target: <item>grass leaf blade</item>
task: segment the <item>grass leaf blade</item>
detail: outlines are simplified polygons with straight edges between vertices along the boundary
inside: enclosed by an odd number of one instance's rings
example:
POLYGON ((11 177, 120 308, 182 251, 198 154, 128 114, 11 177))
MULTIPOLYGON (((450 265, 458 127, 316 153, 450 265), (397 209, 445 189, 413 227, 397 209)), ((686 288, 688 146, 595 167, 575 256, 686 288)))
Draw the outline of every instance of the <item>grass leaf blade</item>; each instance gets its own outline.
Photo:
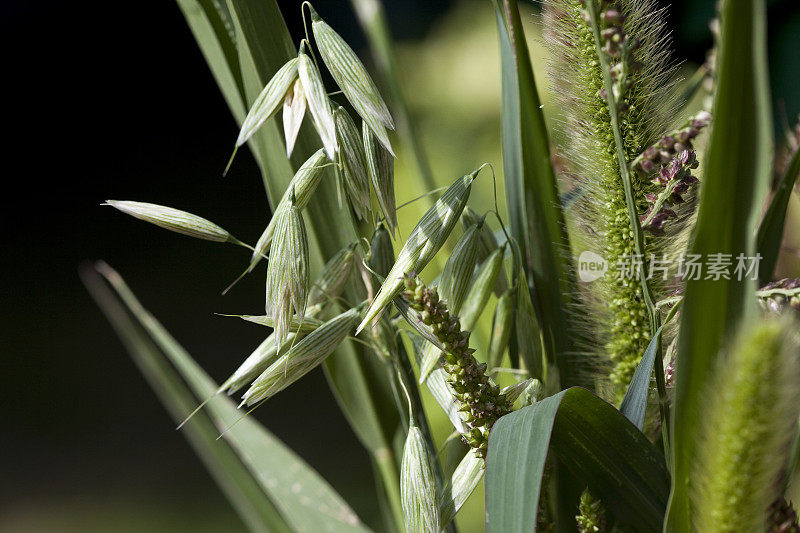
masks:
POLYGON ((788 207, 793 188, 800 174, 800 150, 796 150, 785 172, 777 186, 773 197, 759 227, 757 237, 757 248, 762 257, 761 264, 759 270, 760 284, 764 285, 770 281, 774 272, 781 246, 788 207))
MULTIPOLYGON (((176 420, 182 420, 199 400, 213 397, 207 404, 207 420, 213 421, 203 437, 205 452, 214 463, 225 461, 223 472, 234 473, 242 479, 246 473, 256 483, 262 497, 256 500, 257 506, 266 506, 262 514, 272 509, 275 517, 263 517, 270 522, 259 528, 265 531, 299 529, 349 531, 365 531, 354 513, 320 476, 252 418, 245 418, 229 399, 215 395, 218 387, 185 351, 141 305, 119 275, 106 265, 100 264, 97 269, 109 283, 114 292, 109 291, 95 271, 84 274, 87 284, 128 346, 137 363, 151 365, 146 375, 157 391, 162 390, 161 398, 176 420), (225 443, 216 439, 222 430, 225 443)), ((184 427, 193 428, 202 417, 190 420, 184 427)), ((245 484, 243 480, 229 479, 226 483, 245 484)), ((250 485, 251 499, 258 497, 250 485)), ((212 471, 220 465, 208 465, 212 471)))
MULTIPOLYGON (((730 1, 722 4, 720 42, 718 54, 714 117, 705 162, 705 173, 699 194, 701 199, 691 252, 706 258, 711 254, 730 254, 734 262, 739 254, 752 258, 756 252, 754 233, 762 201, 769 185, 771 154, 771 111, 769 95, 766 44, 766 9, 764 0, 730 1)), ((673 488, 665 531, 686 531, 692 529, 693 512, 690 491, 691 466, 697 447, 696 429, 702 422, 704 392, 718 354, 744 317, 753 314, 755 280, 732 277, 728 280, 689 279, 686 285, 678 344, 679 357, 677 361, 673 425, 673 488)))
POLYGON ((570 270, 566 254, 569 248, 556 180, 550 158, 549 140, 516 0, 494 0, 501 51, 503 108, 502 113, 503 143, 503 163, 511 233, 521 248, 526 275, 532 290, 531 296, 540 318, 546 355, 558 365, 563 386, 574 382, 567 355, 568 348, 567 319, 565 308, 565 297, 570 270))
POLYGON ((536 520, 542 477, 548 450, 552 446, 562 464, 589 486, 594 493, 603 495, 604 506, 615 515, 618 525, 626 525, 637 531, 660 531, 668 494, 668 473, 662 457, 652 444, 616 409, 587 390, 573 387, 501 418, 492 429, 486 471, 486 531, 509 533, 530 531, 536 520))

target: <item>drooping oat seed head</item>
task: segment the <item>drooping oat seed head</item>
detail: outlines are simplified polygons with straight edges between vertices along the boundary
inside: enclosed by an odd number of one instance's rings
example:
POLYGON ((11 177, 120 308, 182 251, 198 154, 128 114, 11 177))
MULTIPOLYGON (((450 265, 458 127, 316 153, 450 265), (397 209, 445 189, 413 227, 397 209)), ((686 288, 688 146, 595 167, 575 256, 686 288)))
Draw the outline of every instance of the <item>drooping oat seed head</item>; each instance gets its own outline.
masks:
POLYGON ((293 202, 275 214, 277 218, 275 237, 271 243, 267 273, 265 313, 274 320, 276 341, 281 345, 289 331, 291 317, 295 314, 303 316, 305 312, 309 286, 308 253, 307 239, 302 216, 298 207, 293 202))
POLYGON ((385 224, 381 222, 376 228, 374 233, 370 242, 370 255, 368 261, 368 265, 372 271, 383 278, 389 273, 395 261, 393 245, 391 236, 385 224))
POLYGON ((354 211, 359 219, 367 218, 371 210, 370 201, 370 188, 366 157, 360 134, 352 119, 344 108, 340 107, 335 112, 336 141, 339 148, 339 161, 341 169, 342 177, 346 192, 354 211))
POLYGON ((345 41, 326 23, 322 20, 314 9, 310 7, 312 22, 312 29, 321 57, 344 94, 351 103, 356 111, 368 124, 376 136, 389 152, 393 153, 385 129, 394 129, 393 119, 387 107, 370 76, 355 53, 345 41))
POLYGON ((237 147, 242 146, 268 119, 272 118, 286 98, 287 94, 297 78, 298 74, 299 58, 293 58, 281 67, 273 76, 256 99, 243 122, 236 143, 237 147))
POLYGON ((309 310, 313 309, 318 313, 333 299, 337 298, 343 291, 350 278, 356 258, 355 248, 357 244, 351 244, 338 252, 326 263, 318 278, 313 284, 309 293, 308 302, 309 310))
POLYGON ((392 236, 394 236, 397 226, 396 204, 394 186, 394 158, 378 141, 365 122, 362 126, 362 134, 368 172, 379 204, 392 236))
POLYGON ((190 213, 172 208, 155 204, 130 201, 107 200, 103 205, 108 205, 134 217, 174 232, 205 240, 216 242, 232 242, 236 244, 243 244, 219 226, 208 220, 190 213))
POLYGON ((283 196, 276 207, 274 214, 264 231, 257 241, 248 271, 251 271, 266 253, 270 246, 278 219, 277 214, 292 202, 292 195, 294 195, 294 204, 300 209, 305 207, 321 181, 324 171, 324 165, 327 160, 324 149, 320 149, 309 157, 296 172, 283 196))
MULTIPOLYGON (((219 390, 224 391, 231 395, 250 383, 268 367, 278 354, 279 348, 275 343, 274 334, 270 334, 245 360, 237 369, 222 385, 219 390)), ((287 335, 287 342, 292 342, 295 336, 294 334, 287 335)))
POLYGON ((406 533, 428 533, 440 531, 439 520, 439 509, 435 478, 433 470, 433 458, 425 443, 423 436, 418 426, 410 425, 403 452, 400 483, 401 491, 401 502, 406 533))
POLYGON ((478 223, 468 228, 458 240, 446 262, 440 278, 439 289, 441 297, 445 299, 451 312, 457 315, 460 311, 470 285, 477 261, 477 250, 481 232, 484 226, 484 220, 480 219, 478 223))
POLYGON ((498 285, 508 287, 502 267, 507 245, 503 246, 492 251, 479 267, 475 280, 470 288, 460 311, 460 317, 462 328, 472 330, 486 305, 492 292, 497 290, 498 285), (502 280, 502 284, 497 283, 502 280))
POLYGON ((335 317, 328 321, 301 340, 293 344, 287 353, 275 360, 252 384, 243 396, 242 405, 252 405, 267 399, 290 385, 321 364, 351 332, 358 321, 359 309, 353 308, 335 317))
POLYGON ((490 368, 499 367, 502 362, 503 356, 509 343, 515 320, 516 296, 516 290, 510 289, 504 293, 498 301, 493 318, 492 331, 487 359, 490 368))
POLYGON ((310 110, 314 126, 322 142, 329 159, 334 161, 337 152, 335 126, 332 107, 318 70, 312 59, 304 51, 303 46, 298 56, 298 73, 302 86, 302 90, 310 110))
MULTIPOLYGON (((480 230, 480 238, 477 249, 479 263, 484 263, 487 258, 498 248, 498 243, 489 225, 485 223, 480 230)), ((464 231, 476 223, 483 218, 470 207, 466 205, 461 220, 464 231)), ((494 289, 495 293, 499 298, 507 288, 507 281, 504 273, 496 278, 494 289)))
POLYGON ((381 315, 401 291, 404 283, 403 276, 408 272, 420 272, 432 259, 444 243, 458 220, 469 197, 471 186, 480 169, 474 171, 456 180, 418 222, 398 255, 395 262, 358 328, 358 332, 381 315))

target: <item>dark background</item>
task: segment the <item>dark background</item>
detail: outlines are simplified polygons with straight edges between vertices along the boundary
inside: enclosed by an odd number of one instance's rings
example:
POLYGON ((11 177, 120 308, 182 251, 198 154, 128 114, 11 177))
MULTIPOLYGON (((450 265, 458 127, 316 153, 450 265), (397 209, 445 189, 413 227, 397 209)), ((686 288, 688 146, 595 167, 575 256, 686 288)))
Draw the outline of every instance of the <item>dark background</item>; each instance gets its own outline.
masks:
MULTIPOLYGON (((250 276, 225 298, 219 294, 248 258, 247 251, 186 238, 151 228, 99 205, 106 198, 141 200, 183 208, 213 220, 247 242, 255 241, 269 214, 260 179, 249 154, 241 157, 225 180, 220 175, 238 132, 175 3, 163 0, 146 2, 3 2, 0 12, 0 37, 3 53, 3 149, 2 262, 0 269, 0 523, 26 529, 39 512, 57 513, 64 506, 63 528, 78 527, 69 509, 83 508, 87 514, 106 509, 121 531, 127 518, 158 528, 212 527, 200 512, 188 517, 185 509, 214 510, 222 523, 239 523, 128 357, 80 283, 76 271, 82 262, 102 258, 119 270, 142 301, 214 377, 222 380, 264 337, 259 327, 217 317, 213 313, 262 313, 263 279, 250 276), (162 503, 157 517, 144 520, 154 499, 162 503)), ((345 493, 361 516, 375 514, 368 494, 352 496, 348 488, 372 484, 367 459, 338 410, 320 372, 315 372, 256 411, 256 416, 345 493)), ((774 92, 783 96, 790 118, 800 112, 798 48, 790 37, 800 35, 800 9, 795 1, 770 2, 770 55, 774 92)), ((675 2, 669 12, 681 59, 702 62, 710 37, 706 26, 713 13, 713 1, 675 2)), ((451 4, 447 0, 388 0, 387 7, 395 37, 419 40, 451 4)), ((357 50, 364 46, 348 1, 315 1, 316 8, 357 50)), ((298 31, 298 1, 281 2, 291 28, 298 31)))

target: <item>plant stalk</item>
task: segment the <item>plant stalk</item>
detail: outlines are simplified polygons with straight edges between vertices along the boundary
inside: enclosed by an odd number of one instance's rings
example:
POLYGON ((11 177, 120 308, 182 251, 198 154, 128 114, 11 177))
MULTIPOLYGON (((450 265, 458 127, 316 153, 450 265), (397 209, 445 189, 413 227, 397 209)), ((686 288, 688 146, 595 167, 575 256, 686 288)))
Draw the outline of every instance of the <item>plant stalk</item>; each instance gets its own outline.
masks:
POLYGON ((384 490, 397 531, 401 533, 405 531, 405 527, 401 503, 400 484, 400 476, 394 454, 390 448, 383 448, 374 451, 373 456, 384 490))
MULTIPOLYGON (((590 24, 601 69, 608 108, 613 132, 620 175, 623 185, 630 227, 633 235, 635 252, 641 259, 645 257, 644 236, 639 220, 628 162, 625 155, 621 131, 619 125, 618 107, 614 93, 609 63, 603 49, 595 0, 586 0, 586 8, 590 17, 590 24)), ((660 380, 662 386, 658 386, 659 402, 661 410, 662 425, 665 436, 665 442, 669 442, 668 406, 663 371, 663 364, 660 360, 662 352, 660 342, 656 359, 656 376, 657 386, 660 380)), ((645 275, 639 273, 643 297, 649 318, 651 333, 655 333, 659 326, 659 319, 651 291, 645 275)))

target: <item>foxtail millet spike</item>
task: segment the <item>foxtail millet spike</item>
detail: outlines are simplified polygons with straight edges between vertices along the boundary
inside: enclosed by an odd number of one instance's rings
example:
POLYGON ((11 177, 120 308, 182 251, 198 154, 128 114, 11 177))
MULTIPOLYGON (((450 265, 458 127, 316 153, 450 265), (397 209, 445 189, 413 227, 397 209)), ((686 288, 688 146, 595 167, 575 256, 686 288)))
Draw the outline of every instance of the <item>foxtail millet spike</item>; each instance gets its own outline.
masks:
POLYGON ((491 381, 486 372, 486 364, 478 362, 473 355, 474 351, 468 345, 470 332, 461 330, 458 318, 450 313, 446 302, 440 299, 436 289, 427 287, 412 274, 405 274, 404 279, 404 290, 401 296, 408 304, 432 330, 445 349, 443 367, 448 375, 448 382, 452 388, 457 399, 462 405, 463 418, 470 430, 463 437, 482 459, 486 458, 489 431, 497 420, 512 410, 511 402, 500 391, 499 387, 491 381))

